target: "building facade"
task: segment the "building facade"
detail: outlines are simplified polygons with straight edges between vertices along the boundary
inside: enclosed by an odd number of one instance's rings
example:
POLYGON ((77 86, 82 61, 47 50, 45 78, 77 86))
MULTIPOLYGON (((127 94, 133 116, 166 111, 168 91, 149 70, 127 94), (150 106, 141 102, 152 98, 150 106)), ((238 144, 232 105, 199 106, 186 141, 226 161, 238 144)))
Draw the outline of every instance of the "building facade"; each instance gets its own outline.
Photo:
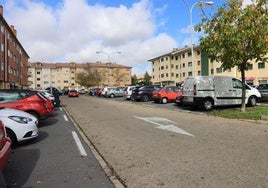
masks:
MULTIPOLYGON (((186 46, 185 48, 179 49, 175 48, 169 53, 167 53, 149 60, 152 64, 152 81, 154 84, 171 85, 178 85, 182 84, 187 77, 204 75, 219 75, 232 76, 237 78, 241 78, 241 72, 235 67, 225 71, 221 67, 221 62, 213 62, 201 53, 200 46, 194 46, 193 54, 192 58, 191 52, 191 48, 186 46)), ((250 64, 249 69, 246 73, 246 82, 251 85, 258 85, 264 83, 268 83, 268 70, 266 62, 259 62, 251 61, 250 64)))
POLYGON ((0 43, 1 47, 0 52, 0 88, 4 89, 15 88, 27 88, 27 66, 29 57, 21 44, 17 38, 17 32, 12 24, 10 27, 3 16, 3 8, 4 7, 0 6, 0 43))
POLYGON ((116 86, 124 86, 131 85, 131 67, 126 66, 114 63, 103 63, 99 62, 93 63, 73 63, 75 62, 67 63, 51 63, 33 62, 29 63, 28 72, 28 84, 30 88, 35 89, 43 89, 52 86, 56 87, 60 89, 69 89, 73 88, 78 90, 83 89, 87 89, 80 85, 76 82, 76 78, 78 73, 88 73, 89 71, 97 73, 100 77, 99 84, 93 87, 116 86))

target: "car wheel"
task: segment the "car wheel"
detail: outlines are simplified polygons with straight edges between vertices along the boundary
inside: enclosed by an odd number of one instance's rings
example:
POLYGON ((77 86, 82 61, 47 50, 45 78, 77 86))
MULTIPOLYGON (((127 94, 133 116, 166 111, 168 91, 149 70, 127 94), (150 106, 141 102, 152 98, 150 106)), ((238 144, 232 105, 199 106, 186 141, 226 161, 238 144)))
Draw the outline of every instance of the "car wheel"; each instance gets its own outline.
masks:
POLYGON ((167 98, 163 98, 162 101, 163 104, 165 104, 169 101, 168 100, 167 98))
POLYGON ((111 94, 110 97, 113 98, 114 98, 114 94, 111 94))
POLYGON ((148 102, 149 101, 149 97, 147 95, 143 95, 143 100, 144 102, 148 102))
POLYGON ((203 109, 207 111, 211 110, 212 109, 214 105, 212 100, 210 99, 204 99, 203 104, 203 109))
POLYGON ((17 144, 17 138, 14 132, 10 129, 6 128, 6 132, 8 136, 11 140, 12 141, 12 145, 17 144))
POLYGON ((256 106, 257 102, 257 98, 255 96, 251 96, 248 101, 248 105, 252 107, 256 106))
POLYGON ((27 112, 37 118, 38 123, 40 119, 40 118, 38 114, 36 112, 30 111, 31 112, 27 112))

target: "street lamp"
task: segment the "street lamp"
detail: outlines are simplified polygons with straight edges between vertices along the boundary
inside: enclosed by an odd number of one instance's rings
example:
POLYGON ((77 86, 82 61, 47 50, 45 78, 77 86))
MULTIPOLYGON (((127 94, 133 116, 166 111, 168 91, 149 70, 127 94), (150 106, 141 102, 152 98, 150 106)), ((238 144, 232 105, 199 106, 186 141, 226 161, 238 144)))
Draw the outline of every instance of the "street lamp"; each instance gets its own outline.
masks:
MULTIPOLYGON (((110 58, 111 54, 115 53, 120 54, 122 53, 120 51, 116 51, 108 53, 104 51, 98 51, 96 52, 97 54, 102 53, 107 55, 108 64, 109 62, 110 64, 110 58)), ((112 80, 110 79, 111 77, 111 66, 109 69, 109 82, 112 80)), ((110 65, 109 63, 108 65, 110 65)))
POLYGON ((110 58, 111 54, 115 53, 120 54, 122 53, 120 51, 116 51, 108 53, 104 51, 98 51, 95 53, 99 53, 97 54, 102 53, 107 55, 108 64, 109 62, 110 64, 110 58))
POLYGON ((203 6, 208 5, 210 6, 214 4, 214 2, 212 1, 206 1, 208 2, 203 1, 194 3, 191 7, 189 4, 186 0, 183 0, 184 2, 187 6, 189 10, 190 16, 190 28, 191 32, 190 30, 191 37, 190 35, 191 41, 191 53, 192 69, 192 76, 194 76, 194 70, 195 72, 194 66, 195 68, 194 63, 194 51, 193 36, 193 30, 192 15, 193 8, 197 5, 203 6))

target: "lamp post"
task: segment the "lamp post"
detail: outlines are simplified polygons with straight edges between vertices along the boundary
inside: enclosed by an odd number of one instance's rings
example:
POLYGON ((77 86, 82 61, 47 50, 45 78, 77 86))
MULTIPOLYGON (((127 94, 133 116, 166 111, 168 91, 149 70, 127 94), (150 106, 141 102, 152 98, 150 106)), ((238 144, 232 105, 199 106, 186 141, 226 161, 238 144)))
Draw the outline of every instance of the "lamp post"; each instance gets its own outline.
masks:
MULTIPOLYGON (((115 53, 120 54, 122 53, 120 51, 116 51, 108 53, 104 51, 98 51, 95 53, 99 54, 102 53, 108 56, 107 57, 108 63, 110 63, 110 58, 111 54, 115 53)), ((110 79, 111 77, 111 66, 109 69, 109 82, 112 80, 110 79)))
POLYGON ((104 51, 98 51, 95 53, 99 53, 97 54, 102 53, 107 55, 108 64, 109 62, 110 64, 110 58, 111 54, 115 53, 120 54, 122 53, 120 51, 116 51, 108 53, 104 51))
POLYGON ((214 4, 214 2, 212 1, 206 1, 208 2, 203 1, 194 3, 191 7, 189 4, 186 0, 183 0, 184 2, 187 6, 189 10, 190 16, 190 28, 191 32, 190 30, 191 49, 191 53, 192 69, 192 76, 194 76, 195 67, 194 62, 194 51, 193 36, 193 30, 192 15, 193 8, 197 5, 203 6, 208 5, 210 6, 214 4))

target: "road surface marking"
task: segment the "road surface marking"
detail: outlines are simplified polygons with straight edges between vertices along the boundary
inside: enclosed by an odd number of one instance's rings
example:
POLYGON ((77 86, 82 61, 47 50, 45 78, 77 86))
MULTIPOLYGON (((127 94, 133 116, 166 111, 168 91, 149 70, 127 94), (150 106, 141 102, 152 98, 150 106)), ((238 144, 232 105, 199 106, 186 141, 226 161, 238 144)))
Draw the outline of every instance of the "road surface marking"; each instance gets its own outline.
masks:
POLYGON ((65 121, 69 121, 67 116, 64 114, 63 116, 65 120, 65 121))
POLYGON ((74 139, 79 151, 81 156, 87 156, 87 154, 83 146, 82 145, 82 144, 76 132, 74 131, 72 131, 72 135, 74 139))
POLYGON ((195 136, 191 134, 186 131, 183 130, 172 124, 170 123, 175 123, 170 120, 165 118, 157 117, 143 117, 133 116, 136 118, 141 120, 146 121, 153 124, 158 125, 155 128, 166 130, 168 131, 177 133, 186 135, 190 136, 194 136, 193 137, 195 136))
POLYGON ((146 104, 142 104, 143 106, 155 108, 156 106, 146 104))

